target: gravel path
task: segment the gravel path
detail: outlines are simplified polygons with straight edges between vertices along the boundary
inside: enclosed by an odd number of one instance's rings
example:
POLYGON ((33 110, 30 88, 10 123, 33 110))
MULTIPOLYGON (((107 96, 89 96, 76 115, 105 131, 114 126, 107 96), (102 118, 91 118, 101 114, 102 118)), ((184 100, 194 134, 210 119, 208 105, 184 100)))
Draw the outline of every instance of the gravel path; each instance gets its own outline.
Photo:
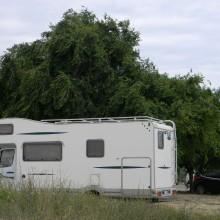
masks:
POLYGON ((160 204, 169 207, 171 207, 177 209, 182 209, 186 211, 187 212, 192 212, 196 213, 214 215, 219 215, 220 217, 220 195, 199 195, 187 193, 181 193, 177 194, 176 198, 170 201, 164 202, 163 202, 160 204))

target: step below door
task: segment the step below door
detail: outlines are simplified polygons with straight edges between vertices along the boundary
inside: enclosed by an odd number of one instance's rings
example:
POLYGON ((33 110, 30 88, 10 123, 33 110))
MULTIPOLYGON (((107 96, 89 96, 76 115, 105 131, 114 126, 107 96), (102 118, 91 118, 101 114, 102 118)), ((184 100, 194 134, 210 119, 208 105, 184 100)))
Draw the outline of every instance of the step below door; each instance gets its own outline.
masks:
POLYGON ((150 158, 144 157, 124 157, 121 162, 122 166, 121 173, 121 190, 123 195, 126 196, 134 196, 143 197, 149 195, 151 187, 151 162, 150 158))

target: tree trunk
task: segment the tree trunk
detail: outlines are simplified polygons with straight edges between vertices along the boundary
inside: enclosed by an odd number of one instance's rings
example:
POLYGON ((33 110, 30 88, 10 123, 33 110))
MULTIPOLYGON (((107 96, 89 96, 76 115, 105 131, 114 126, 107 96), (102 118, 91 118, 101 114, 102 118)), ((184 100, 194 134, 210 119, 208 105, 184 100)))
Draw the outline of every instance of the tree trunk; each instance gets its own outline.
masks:
POLYGON ((193 192, 193 174, 194 174, 193 170, 188 170, 189 176, 189 180, 190 192, 193 192))

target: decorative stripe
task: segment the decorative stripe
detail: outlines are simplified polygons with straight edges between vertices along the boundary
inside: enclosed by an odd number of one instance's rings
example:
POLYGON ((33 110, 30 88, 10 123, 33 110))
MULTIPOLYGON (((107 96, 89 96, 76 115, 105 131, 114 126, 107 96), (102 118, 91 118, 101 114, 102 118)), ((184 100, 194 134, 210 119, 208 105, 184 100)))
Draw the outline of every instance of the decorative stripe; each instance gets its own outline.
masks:
POLYGON ((1 173, 0 172, 0 177, 12 179, 14 179, 14 177, 12 177, 6 176, 1 173))
POLYGON ((124 167, 120 166, 103 166, 101 167, 95 167, 93 168, 107 169, 122 169, 120 168, 125 169, 131 169, 142 168, 146 168, 148 167, 136 166, 122 166, 124 167))
POLYGON ((159 167, 157 168, 165 169, 169 169, 171 167, 164 166, 163 167, 159 167))
POLYGON ((46 135, 59 134, 63 134, 68 132, 29 132, 27 133, 19 133, 19 135, 46 135))
POLYGON ((27 175, 41 175, 41 176, 45 175, 49 175, 50 176, 55 174, 47 173, 30 173, 27 175))
POLYGON ((5 173, 7 174, 12 174, 16 173, 12 171, 8 171, 8 172, 5 173))

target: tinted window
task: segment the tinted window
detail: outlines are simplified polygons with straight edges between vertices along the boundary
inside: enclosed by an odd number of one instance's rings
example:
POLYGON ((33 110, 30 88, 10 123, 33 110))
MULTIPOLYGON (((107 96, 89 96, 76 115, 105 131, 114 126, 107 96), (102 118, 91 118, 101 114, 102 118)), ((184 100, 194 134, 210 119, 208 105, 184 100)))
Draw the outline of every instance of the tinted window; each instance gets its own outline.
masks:
POLYGON ((164 135, 163 131, 158 131, 158 147, 159 149, 163 149, 164 147, 164 135))
POLYGON ((26 161, 61 161, 62 159, 62 144, 59 142, 37 142, 35 143, 24 143, 23 148, 23 160, 26 161))
POLYGON ((87 140, 87 144, 86 149, 87 157, 104 157, 104 140, 99 139, 96 139, 92 140, 87 140))
POLYGON ((14 157, 15 150, 13 149, 5 149, 7 150, 2 150, 0 156, 0 167, 8 167, 12 165, 14 157))
POLYGON ((169 131, 167 131, 167 139, 170 140, 171 140, 171 132, 169 131))
POLYGON ((13 134, 13 125, 11 124, 0 124, 0 135, 8 135, 13 134))
POLYGON ((208 177, 216 178, 220 178, 220 171, 211 171, 213 172, 209 172, 205 175, 208 177))

